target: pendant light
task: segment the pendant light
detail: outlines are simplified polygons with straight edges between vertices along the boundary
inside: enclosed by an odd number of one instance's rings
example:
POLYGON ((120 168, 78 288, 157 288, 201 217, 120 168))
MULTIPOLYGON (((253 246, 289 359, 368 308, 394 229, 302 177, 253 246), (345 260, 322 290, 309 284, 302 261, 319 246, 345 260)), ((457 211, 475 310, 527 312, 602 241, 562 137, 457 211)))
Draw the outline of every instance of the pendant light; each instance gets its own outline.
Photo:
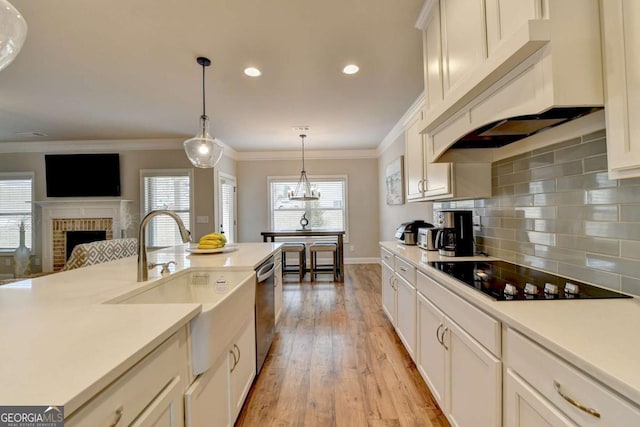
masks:
POLYGON ((200 125, 197 134, 192 138, 185 141, 184 144, 185 153, 190 161, 195 167, 202 168, 212 168, 218 163, 222 156, 223 152, 223 146, 210 135, 209 128, 209 119, 206 114, 205 103, 205 67, 211 66, 211 61, 205 57, 198 57, 196 62, 202 66, 202 114, 200 117, 200 125))
POLYGON ((288 190, 288 196, 289 200, 308 201, 318 200, 320 196, 320 192, 315 189, 315 187, 312 187, 307 177, 305 168, 304 163, 304 140, 307 136, 303 134, 300 135, 302 142, 302 168, 300 177, 295 190, 288 190))
POLYGON ((0 71, 12 62, 18 54, 26 38, 27 30, 27 25, 24 18, 11 3, 6 0, 0 0, 0 71))

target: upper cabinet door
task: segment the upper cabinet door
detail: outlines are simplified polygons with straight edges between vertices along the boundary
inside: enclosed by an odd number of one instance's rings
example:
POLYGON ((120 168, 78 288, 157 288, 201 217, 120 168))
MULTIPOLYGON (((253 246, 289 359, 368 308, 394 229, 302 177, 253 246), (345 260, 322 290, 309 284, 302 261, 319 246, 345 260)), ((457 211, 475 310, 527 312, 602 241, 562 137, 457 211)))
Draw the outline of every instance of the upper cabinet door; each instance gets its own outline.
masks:
POLYGON ((483 62, 486 57, 486 34, 484 14, 484 0, 441 0, 440 5, 442 44, 443 76, 444 97, 461 82, 483 62))
POLYGON ((442 58, 441 39, 440 12, 439 2, 435 2, 426 23, 426 27, 423 33, 423 48, 425 80, 426 110, 436 105, 443 100, 442 58))
POLYGON ((627 178, 640 176, 640 53, 638 49, 640 43, 640 3, 636 0, 608 0, 602 2, 603 43, 605 79, 605 106, 609 175, 611 179, 627 178))
POLYGON ((502 41, 507 40, 512 36, 523 26, 530 20, 538 19, 542 18, 542 9, 541 0, 486 0, 487 37, 488 53, 489 57, 495 51, 502 41))
POLYGON ((423 126, 422 111, 420 109, 411 119, 407 125, 405 132, 405 158, 406 194, 408 200, 418 199, 423 196, 424 188, 424 166, 423 161, 424 157, 423 148, 423 135, 420 133, 423 126))

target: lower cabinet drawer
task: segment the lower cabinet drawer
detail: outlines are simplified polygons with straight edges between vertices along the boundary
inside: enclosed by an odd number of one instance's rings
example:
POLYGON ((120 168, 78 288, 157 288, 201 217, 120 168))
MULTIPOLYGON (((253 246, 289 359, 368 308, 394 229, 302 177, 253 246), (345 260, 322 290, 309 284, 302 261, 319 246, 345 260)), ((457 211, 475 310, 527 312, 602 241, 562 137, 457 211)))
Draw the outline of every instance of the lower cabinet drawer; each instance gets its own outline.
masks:
MULTIPOLYGON (((162 344, 118 379, 94 397, 65 420, 65 427, 82 426, 89 426, 96 427, 132 424, 157 397, 164 398, 163 394, 169 389, 174 390, 179 390, 181 395, 187 387, 188 361, 186 329, 182 329, 162 344)), ((181 398, 180 403, 175 409, 174 419, 184 419, 184 405, 181 398)))
POLYGON ((395 265, 395 272, 402 277, 414 287, 416 283, 416 268, 412 265, 406 261, 396 256, 395 265))
POLYGON ((504 351, 507 366, 521 377, 544 397, 569 417, 575 423, 582 426, 640 426, 640 409, 617 395, 614 391, 606 387, 566 362, 509 327, 505 335, 504 351))

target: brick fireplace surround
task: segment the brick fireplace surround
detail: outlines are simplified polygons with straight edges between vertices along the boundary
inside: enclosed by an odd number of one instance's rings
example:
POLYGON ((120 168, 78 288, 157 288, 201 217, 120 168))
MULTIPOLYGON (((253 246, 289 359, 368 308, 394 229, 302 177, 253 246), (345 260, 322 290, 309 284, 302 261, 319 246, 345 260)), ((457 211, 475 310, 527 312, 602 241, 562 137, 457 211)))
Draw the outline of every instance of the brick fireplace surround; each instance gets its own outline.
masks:
POLYGON ((126 225, 124 220, 128 215, 128 200, 102 200, 72 199, 70 200, 51 200, 36 202, 42 209, 42 266, 44 272, 51 272, 60 270, 65 265, 66 249, 66 231, 105 231, 107 240, 120 237, 120 230, 126 225))
POLYGON ((52 219, 52 246, 53 270, 58 271, 63 267, 66 261, 66 242, 67 244, 66 233, 69 231, 105 231, 107 241, 113 238, 113 218, 68 218, 66 219, 52 219))

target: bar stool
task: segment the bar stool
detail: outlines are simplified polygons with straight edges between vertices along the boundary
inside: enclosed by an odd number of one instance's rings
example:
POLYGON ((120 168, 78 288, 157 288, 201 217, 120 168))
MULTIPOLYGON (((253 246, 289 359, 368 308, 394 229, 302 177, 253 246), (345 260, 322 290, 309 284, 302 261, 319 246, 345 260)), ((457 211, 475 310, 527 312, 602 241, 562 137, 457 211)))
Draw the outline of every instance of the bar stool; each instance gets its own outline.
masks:
POLYGON ((309 248, 310 252, 311 260, 310 278, 313 282, 318 273, 323 273, 332 272, 334 281, 338 281, 337 274, 337 243, 333 242, 322 242, 318 241, 311 244, 309 248), (318 252, 332 252, 332 264, 318 264, 317 257, 318 252))
POLYGON ((283 274, 290 273, 299 273, 299 280, 302 282, 306 273, 306 246, 304 243, 292 242, 288 242, 281 245, 282 257, 282 270, 283 274), (298 253, 298 266, 292 265, 287 265, 286 254, 288 253, 298 253))

